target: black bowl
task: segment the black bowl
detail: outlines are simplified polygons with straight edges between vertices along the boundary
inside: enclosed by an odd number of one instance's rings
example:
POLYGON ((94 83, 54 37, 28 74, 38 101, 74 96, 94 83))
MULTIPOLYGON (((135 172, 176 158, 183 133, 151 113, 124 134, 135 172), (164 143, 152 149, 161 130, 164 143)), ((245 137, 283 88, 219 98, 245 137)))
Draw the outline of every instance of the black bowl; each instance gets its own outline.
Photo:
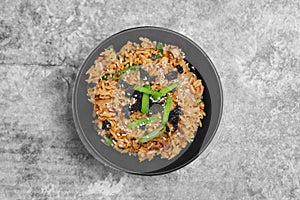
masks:
POLYGON ((197 158, 208 146, 214 137, 220 122, 222 111, 223 101, 221 83, 218 75, 214 66, 208 57, 198 45, 188 38, 176 32, 164 28, 154 27, 138 27, 122 31, 108 38, 96 47, 90 54, 83 64, 78 73, 74 87, 72 103, 74 120, 78 134, 84 145, 91 154, 99 161, 112 167, 132 174, 145 175, 156 175, 168 173, 178 169, 186 165, 197 158), (98 135, 92 122, 94 119, 92 115, 93 109, 93 105, 88 101, 87 92, 88 85, 85 80, 89 77, 84 73, 93 65, 94 61, 105 48, 112 44, 117 51, 129 41, 139 42, 138 38, 141 36, 146 37, 153 40, 169 44, 174 44, 181 48, 185 53, 186 59, 191 65, 195 66, 195 73, 202 79, 205 89, 203 96, 205 104, 205 111, 207 115, 202 122, 204 127, 199 128, 193 142, 188 145, 174 158, 170 160, 162 159, 157 156, 150 161, 146 161, 140 162, 136 156, 131 156, 127 154, 122 154, 112 148, 102 143, 98 135))

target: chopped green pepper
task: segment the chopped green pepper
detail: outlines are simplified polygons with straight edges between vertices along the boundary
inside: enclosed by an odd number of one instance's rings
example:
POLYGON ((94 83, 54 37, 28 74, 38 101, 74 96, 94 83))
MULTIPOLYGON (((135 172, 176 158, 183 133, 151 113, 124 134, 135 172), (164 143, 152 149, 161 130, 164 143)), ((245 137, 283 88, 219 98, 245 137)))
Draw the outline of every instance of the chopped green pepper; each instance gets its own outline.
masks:
POLYGON ((158 54, 156 55, 155 55, 150 58, 151 60, 155 60, 161 58, 163 56, 159 54, 158 54))
POLYGON ((112 146, 113 145, 113 141, 109 138, 110 137, 106 135, 104 136, 105 142, 106 144, 112 146))
POLYGON ((137 72, 138 70, 141 66, 141 65, 134 65, 123 69, 116 72, 112 77, 113 80, 118 80, 124 77, 125 76, 126 76, 127 71, 131 70, 129 71, 133 72, 137 72))
POLYGON ((132 122, 128 124, 128 128, 131 128, 144 125, 149 124, 155 122, 159 121, 157 120, 159 119, 155 116, 152 116, 148 118, 142 118, 132 122))
POLYGON ((167 97, 164 108, 164 111, 162 120, 162 124, 166 124, 168 122, 169 116, 171 109, 172 101, 172 97, 167 97))
POLYGON ((169 92, 176 88, 179 84, 180 83, 176 82, 159 91, 160 94, 159 95, 155 95, 153 96, 155 100, 156 100, 167 94, 169 92))
POLYGON ((160 96, 161 95, 160 92, 158 92, 154 90, 150 89, 137 85, 136 84, 133 88, 133 89, 143 93, 149 94, 157 96, 160 96))
MULTIPOLYGON (((149 111, 149 94, 143 93, 142 99, 141 112, 145 114, 147 114, 149 111)), ((147 83, 144 87, 148 89, 150 89, 150 85, 148 84, 147 83)))
POLYGON ((159 53, 163 53, 163 47, 162 43, 158 43, 157 45, 157 49, 161 52, 159 53))
POLYGON ((166 127, 164 126, 159 127, 158 129, 156 129, 148 134, 140 138, 139 141, 140 143, 144 143, 149 141, 157 137, 166 131, 166 127))

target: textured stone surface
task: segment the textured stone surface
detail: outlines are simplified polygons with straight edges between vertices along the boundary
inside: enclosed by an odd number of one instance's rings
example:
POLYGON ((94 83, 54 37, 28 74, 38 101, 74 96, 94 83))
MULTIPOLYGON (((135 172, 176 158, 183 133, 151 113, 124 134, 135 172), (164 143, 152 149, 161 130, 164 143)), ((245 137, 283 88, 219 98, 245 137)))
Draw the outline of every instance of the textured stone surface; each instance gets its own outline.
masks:
POLYGON ((300 25, 300 2, 296 0, 285 1, 279 0, 256 1, 252 0, 196 1, 148 1, 144 0, 136 1, 57 1, 1 0, 0 5, 0 158, 0 199, 173 199, 300 199, 300 25), (123 29, 141 25, 153 25, 166 27, 187 35, 201 46, 208 54, 216 66, 222 81, 224 92, 224 112, 221 125, 218 131, 219 139, 208 154, 182 169, 167 175, 152 177, 144 177, 129 175, 109 168, 96 161, 84 148, 76 134, 71 115, 71 91, 76 74, 82 62, 95 45, 110 35, 123 29))

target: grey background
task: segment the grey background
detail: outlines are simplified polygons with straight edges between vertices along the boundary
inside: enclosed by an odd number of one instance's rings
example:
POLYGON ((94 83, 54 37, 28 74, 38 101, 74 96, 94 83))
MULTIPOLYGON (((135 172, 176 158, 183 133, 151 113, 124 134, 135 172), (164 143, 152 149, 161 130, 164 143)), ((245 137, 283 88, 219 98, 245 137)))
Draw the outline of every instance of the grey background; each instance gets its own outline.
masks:
POLYGON ((0 199, 173 199, 300 199, 300 114, 299 110, 300 90, 300 1, 254 1, 249 0, 205 1, 147 1, 26 1, 17 0, 12 2, 3 0, 0 3, 0 187, 0 199), (170 174, 153 177, 145 177, 130 175, 112 169, 103 165, 90 156, 84 148, 76 133, 71 113, 71 93, 76 74, 81 64, 88 54, 96 45, 107 37, 123 29, 142 25, 154 25, 169 28, 188 36, 201 46, 211 58, 220 75, 224 91, 224 112, 217 139, 210 150, 186 167, 170 174))

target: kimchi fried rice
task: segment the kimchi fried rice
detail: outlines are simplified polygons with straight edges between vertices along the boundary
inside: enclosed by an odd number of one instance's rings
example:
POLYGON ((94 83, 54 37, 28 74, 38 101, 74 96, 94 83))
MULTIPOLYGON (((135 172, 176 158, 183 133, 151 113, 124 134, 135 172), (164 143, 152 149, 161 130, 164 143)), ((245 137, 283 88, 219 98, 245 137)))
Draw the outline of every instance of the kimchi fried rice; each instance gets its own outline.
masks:
POLYGON ((184 59, 185 55, 179 47, 172 45, 159 43, 146 38, 140 37, 141 44, 134 43, 129 41, 117 53, 111 45, 103 51, 86 73, 89 75, 87 83, 94 83, 95 86, 88 88, 87 96, 94 107, 95 122, 98 127, 98 134, 102 137, 102 141, 122 153, 128 153, 131 155, 137 155, 140 161, 147 160, 151 160, 156 154, 162 158, 172 159, 190 142, 192 142, 199 126, 202 127, 202 120, 205 115, 204 108, 203 96, 204 87, 201 80, 192 72, 191 67, 184 59))

